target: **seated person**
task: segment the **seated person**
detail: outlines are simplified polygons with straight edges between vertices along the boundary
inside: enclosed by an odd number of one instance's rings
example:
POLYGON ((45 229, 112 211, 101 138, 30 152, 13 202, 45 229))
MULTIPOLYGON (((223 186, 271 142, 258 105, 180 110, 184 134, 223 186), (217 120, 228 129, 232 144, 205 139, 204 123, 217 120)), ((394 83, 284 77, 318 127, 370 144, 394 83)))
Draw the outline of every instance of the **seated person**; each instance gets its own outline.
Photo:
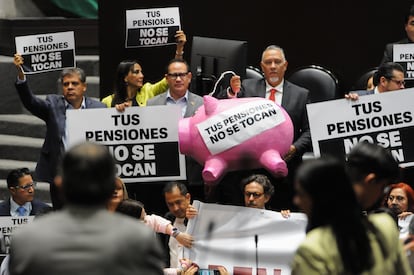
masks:
POLYGON ((385 206, 392 210, 398 218, 398 226, 400 233, 400 239, 406 238, 408 231, 408 227, 410 222, 413 218, 414 208, 414 191, 408 184, 400 182, 402 183, 393 184, 390 186, 390 190, 386 196, 385 206))
POLYGON ((0 203, 0 216, 10 216, 14 217, 21 216, 25 216, 41 214, 52 210, 52 207, 43 202, 39 201, 34 198, 36 182, 34 182, 30 171, 28 168, 22 168, 16 169, 10 171, 7 177, 7 186, 9 190, 10 194, 10 198, 0 203))

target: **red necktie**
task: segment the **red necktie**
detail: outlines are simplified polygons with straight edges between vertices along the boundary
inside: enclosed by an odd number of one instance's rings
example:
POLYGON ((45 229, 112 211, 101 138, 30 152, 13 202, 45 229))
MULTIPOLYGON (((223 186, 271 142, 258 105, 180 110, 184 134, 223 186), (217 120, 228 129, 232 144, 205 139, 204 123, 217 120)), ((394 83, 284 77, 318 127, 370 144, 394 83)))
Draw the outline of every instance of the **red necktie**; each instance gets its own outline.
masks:
POLYGON ((271 101, 276 102, 275 93, 276 95, 277 90, 275 89, 271 89, 270 92, 269 100, 273 100, 271 101))

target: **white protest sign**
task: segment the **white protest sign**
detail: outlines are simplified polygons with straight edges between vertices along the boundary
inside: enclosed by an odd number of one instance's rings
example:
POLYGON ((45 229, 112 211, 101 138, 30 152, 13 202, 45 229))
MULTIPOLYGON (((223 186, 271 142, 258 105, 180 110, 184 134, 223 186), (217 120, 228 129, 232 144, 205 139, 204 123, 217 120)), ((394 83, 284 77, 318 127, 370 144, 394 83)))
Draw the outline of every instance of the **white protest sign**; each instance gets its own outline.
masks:
POLYGON ((211 154, 217 154, 233 147, 265 131, 275 127, 285 121, 285 117, 279 106, 268 100, 257 100, 245 103, 244 103, 210 117, 206 120, 196 125, 199 132, 203 140, 211 154))
POLYGON ((192 248, 184 250, 184 257, 192 260, 202 268, 213 268, 218 265, 224 266, 230 274, 256 274, 256 267, 260 274, 274 274, 285 275, 290 274, 290 263, 298 246, 305 238, 305 230, 307 222, 306 216, 301 213, 291 213, 290 219, 283 218, 280 212, 246 207, 202 203, 194 200, 193 205, 198 211, 196 218, 190 219, 187 228, 187 233, 191 234, 196 240, 192 248))
POLYGON ((313 148, 315 156, 319 156, 328 154, 345 157, 356 144, 361 141, 365 141, 378 144, 386 148, 389 148, 395 159, 399 162, 401 167, 414 166, 414 122, 413 115, 414 89, 401 90, 364 96, 360 96, 358 101, 343 99, 321 102, 307 105, 308 115, 311 133, 313 148))
POLYGON ((176 31, 181 30, 179 11, 178 7, 173 7, 169 8, 144 9, 128 10, 126 12, 126 39, 125 46, 126 48, 135 47, 146 47, 166 45, 176 43, 175 37, 176 31))
POLYGON ((61 70, 64 68, 68 68, 75 67, 75 52, 74 31, 67 31, 69 32, 50 33, 25 36, 15 37, 16 48, 16 52, 20 54, 24 59, 23 68, 26 74, 31 74, 57 70, 61 70))
POLYGON ((0 242, 4 246, 0 246, 0 256, 4 256, 9 253, 11 239, 12 235, 15 231, 15 230, 24 225, 32 222, 35 216, 10 217, 12 216, 1 216, 0 219, 0 238, 3 238, 0 242))
POLYGON ((394 44, 393 47, 393 61, 402 65, 404 69, 405 73, 405 79, 414 79, 414 44, 412 43, 410 44, 394 44))
POLYGON ((68 135, 67 140, 68 148, 82 141, 90 141, 106 145, 113 155, 116 161, 117 173, 125 182, 144 182, 170 180, 181 180, 186 179, 185 166, 185 156, 179 153, 178 136, 178 121, 181 117, 181 111, 179 106, 169 106, 160 106, 134 107, 126 108, 125 112, 121 113, 114 108, 71 110, 67 110, 67 129, 68 135))

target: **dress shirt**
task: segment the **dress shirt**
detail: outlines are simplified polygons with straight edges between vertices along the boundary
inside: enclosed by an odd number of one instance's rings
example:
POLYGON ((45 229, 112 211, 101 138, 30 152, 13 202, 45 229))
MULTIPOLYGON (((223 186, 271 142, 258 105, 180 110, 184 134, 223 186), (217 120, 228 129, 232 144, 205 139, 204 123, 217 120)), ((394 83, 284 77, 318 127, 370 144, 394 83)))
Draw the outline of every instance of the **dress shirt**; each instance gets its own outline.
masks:
POLYGON ((277 90, 277 92, 275 94, 275 102, 279 105, 281 105, 282 101, 283 91, 283 86, 284 82, 282 79, 282 82, 278 85, 275 87, 272 86, 266 82, 266 94, 265 98, 268 99, 269 99, 270 93, 271 95, 270 90, 273 89, 277 90))
MULTIPOLYGON (((170 255, 170 267, 175 268, 181 268, 180 264, 179 259, 183 258, 183 246, 180 244, 178 242, 174 237, 170 237, 169 240, 168 247, 169 245, 170 255)), ((184 223, 184 218, 176 218, 174 222, 173 227, 177 227, 180 232, 185 232, 186 230, 186 226, 184 223)))
MULTIPOLYGON (((65 134, 62 138, 62 141, 64 145, 64 148, 67 149, 67 138, 68 134, 66 122, 65 123, 65 134)), ((70 103, 65 100, 65 104, 66 110, 70 110, 75 109, 70 103)), ((85 97, 83 97, 82 101, 81 106, 78 110, 82 109, 86 109, 86 104, 85 97)))
MULTIPOLYGON (((19 217, 20 215, 18 209, 20 207, 11 197, 10 199, 10 215, 13 217, 19 217)), ((21 206, 26 209, 26 215, 24 216, 29 216, 32 210, 32 206, 31 202, 27 202, 21 206)))
POLYGON ((183 118, 185 114, 186 113, 188 97, 188 90, 187 90, 185 95, 177 100, 176 100, 171 96, 170 91, 168 88, 166 100, 166 105, 176 105, 180 106, 182 115, 183 118))

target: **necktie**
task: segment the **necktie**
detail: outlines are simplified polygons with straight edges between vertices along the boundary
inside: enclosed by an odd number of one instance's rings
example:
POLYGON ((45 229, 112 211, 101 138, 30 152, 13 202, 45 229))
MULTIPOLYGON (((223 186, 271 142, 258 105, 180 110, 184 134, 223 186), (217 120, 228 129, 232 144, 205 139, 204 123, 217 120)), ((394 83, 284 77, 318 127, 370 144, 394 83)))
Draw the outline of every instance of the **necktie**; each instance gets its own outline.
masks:
POLYGON ((271 89, 270 92, 269 100, 273 100, 271 101, 276 102, 275 93, 276 95, 277 90, 275 89, 271 89))
POLYGON ((17 209, 17 211, 19 214, 19 216, 25 216, 26 212, 26 210, 23 206, 19 206, 17 209))

